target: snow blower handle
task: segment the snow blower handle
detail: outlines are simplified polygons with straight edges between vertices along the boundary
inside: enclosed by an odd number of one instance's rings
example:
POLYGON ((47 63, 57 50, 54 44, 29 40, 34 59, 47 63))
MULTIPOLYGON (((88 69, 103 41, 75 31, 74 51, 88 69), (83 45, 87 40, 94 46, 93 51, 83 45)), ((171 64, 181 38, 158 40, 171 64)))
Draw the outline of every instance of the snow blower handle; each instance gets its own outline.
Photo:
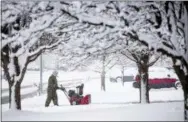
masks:
POLYGON ((62 83, 59 88, 60 89, 63 91, 66 96, 68 100, 70 100, 70 96, 69 98, 68 94, 66 90, 62 85, 62 83))

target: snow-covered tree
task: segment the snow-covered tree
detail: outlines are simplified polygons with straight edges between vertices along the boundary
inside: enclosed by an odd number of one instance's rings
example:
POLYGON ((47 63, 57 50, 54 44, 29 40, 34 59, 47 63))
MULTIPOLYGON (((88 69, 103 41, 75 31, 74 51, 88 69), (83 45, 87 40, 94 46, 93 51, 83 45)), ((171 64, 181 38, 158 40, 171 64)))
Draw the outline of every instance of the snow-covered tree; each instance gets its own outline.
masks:
POLYGON ((93 66, 89 67, 89 69, 95 72, 100 74, 101 82, 101 89, 102 91, 106 91, 106 79, 105 81, 106 77, 106 73, 112 69, 117 63, 117 60, 115 56, 111 54, 112 55, 106 54, 105 55, 105 51, 102 55, 94 56, 94 57, 91 62, 94 64, 93 66))
MULTIPOLYGON (((154 49, 154 52, 159 51, 172 57, 174 64, 174 68, 183 86, 185 101, 185 110, 188 110, 188 87, 187 83, 188 61, 188 37, 187 30, 188 26, 187 15, 187 2, 149 2, 113 1, 109 1, 105 2, 101 1, 62 1, 60 2, 18 2, 20 3, 12 2, 3 2, 2 11, 2 46, 1 51, 2 59, 2 66, 6 71, 6 76, 13 85, 14 86, 18 83, 20 85, 17 81, 22 81, 27 64, 27 59, 32 61, 36 59, 40 53, 36 53, 37 51, 41 52, 45 50, 54 47, 60 43, 59 37, 67 35, 63 34, 68 32, 71 36, 70 43, 64 45, 63 56, 70 58, 76 56, 80 58, 76 61, 84 60, 92 55, 101 54, 101 49, 105 49, 107 54, 119 52, 122 48, 122 42, 129 44, 134 40, 141 42, 147 46, 148 46, 146 53, 147 54, 149 50, 154 49), (50 34, 50 39, 44 43, 40 40, 50 34), (71 24, 75 28, 68 28, 71 24), (23 60, 25 62, 18 63, 23 60), (75 32, 71 33, 72 29, 75 32)), ((149 55, 141 54, 140 64, 148 64, 149 55)), ((148 70, 142 67, 144 72, 148 70)), ((132 57, 135 53, 131 53, 132 57)), ((146 65, 138 65, 140 67, 146 65)))
MULTIPOLYGON (((148 98, 147 100, 145 99, 145 101, 149 102, 149 96, 147 81, 148 81, 148 67, 153 64, 156 60, 149 62, 150 56, 150 49, 146 47, 147 46, 139 46, 143 44, 139 43, 140 39, 141 34, 147 34, 152 36, 153 37, 157 34, 153 33, 152 34, 153 25, 154 25, 156 29, 161 24, 154 21, 150 21, 153 16, 156 17, 152 14, 157 13, 160 11, 156 9, 155 6, 151 6, 156 3, 151 3, 137 2, 136 4, 132 2, 119 2, 115 1, 103 2, 88 2, 79 1, 75 2, 63 3, 67 8, 69 11, 67 14, 71 15, 74 18, 78 20, 82 23, 87 23, 90 25, 98 26, 100 28, 104 27, 103 28, 104 33, 97 34, 95 34, 97 38, 94 38, 92 35, 93 40, 99 39, 103 41, 104 41, 104 39, 110 40, 111 38, 113 43, 105 41, 111 46, 111 50, 113 50, 113 52, 125 51, 126 49, 131 48, 127 45, 133 45, 132 47, 136 50, 139 48, 140 50, 136 52, 129 51, 134 58, 136 58, 136 63, 137 63, 140 75, 141 76, 143 75, 143 81, 145 85, 140 85, 146 87, 142 90, 141 90, 143 94, 142 95, 148 96, 143 98, 148 98), (106 35, 110 34, 114 36, 108 39, 106 35), (131 43, 131 39, 138 42, 135 42, 136 46, 131 43), (140 51, 140 55, 136 55, 140 51), (98 38, 101 37, 101 34, 103 38, 98 38), (147 16, 150 15, 152 16, 147 16)), ((143 40, 147 39, 149 38, 143 38, 143 40)))
MULTIPOLYGON (((109 1, 105 2, 93 1, 71 1, 69 2, 59 2, 63 6, 61 10, 73 19, 78 21, 83 24, 87 24, 95 26, 102 26, 106 29, 110 29, 110 31, 106 31, 106 34, 119 32, 121 35, 125 35, 143 43, 144 44, 155 51, 159 51, 172 57, 174 64, 174 68, 183 86, 185 102, 185 111, 188 111, 188 87, 187 83, 188 61, 188 53, 187 49, 188 45, 187 27, 188 23, 187 18, 187 2, 164 2, 166 1, 158 2, 150 2, 152 1, 144 2, 130 2, 132 1, 127 2, 109 1)), ((125 39, 126 42, 130 41, 125 39)), ((95 40, 96 38, 92 39, 95 40)), ((187 117, 187 115, 184 116, 187 117)))
POLYGON ((143 103, 149 103, 149 86, 148 82, 149 76, 148 71, 150 66, 152 66, 159 58, 159 54, 155 54, 155 52, 150 50, 149 49, 149 48, 141 43, 137 40, 133 43, 130 44, 132 45, 128 45, 127 50, 121 51, 121 55, 122 54, 131 60, 136 63, 138 70, 138 71, 140 78, 140 82, 139 86, 140 90, 140 102, 143 103))
POLYGON ((69 10, 69 15, 83 23, 87 23, 93 25, 104 26, 110 28, 112 30, 116 30, 120 31, 128 36, 134 38, 148 46, 150 50, 152 47, 155 51, 159 51, 172 57, 174 64, 174 68, 183 86, 184 95, 185 101, 185 119, 187 119, 188 113, 187 115, 188 105, 188 84, 187 86, 188 76, 187 74, 188 70, 188 48, 187 50, 188 44, 188 35, 187 31, 188 25, 187 16, 187 11, 188 7, 187 2, 180 2, 182 1, 172 2, 168 1, 154 2, 149 1, 147 2, 120 2, 116 1, 102 2, 87 2, 81 1, 83 2, 69 3, 63 3, 69 10))
POLYGON ((185 120, 187 120, 188 118, 188 2, 179 2, 181 1, 174 2, 176 1, 172 2, 168 1, 170 2, 165 2, 165 4, 162 4, 158 7, 160 10, 161 25, 158 29, 154 29, 154 32, 158 33, 158 36, 156 36, 156 40, 144 40, 144 42, 148 44, 151 47, 158 51, 163 53, 163 54, 167 55, 172 58, 173 64, 174 69, 183 87, 184 95, 185 120), (163 37, 163 39, 160 38, 163 37))
POLYGON ((55 32, 49 33, 47 29, 53 27, 53 25, 58 24, 63 25, 67 25, 67 22, 62 22, 63 18, 67 18, 63 16, 63 12, 59 12, 59 9, 55 8, 56 4, 50 4, 50 2, 24 2, 2 1, 2 23, 1 27, 2 33, 1 58, 1 64, 4 70, 6 78, 8 82, 9 86, 9 101, 11 109, 21 109, 21 102, 20 89, 28 64, 33 61, 36 60, 39 55, 46 50, 53 49, 58 45, 68 39, 65 34, 61 34, 57 35, 55 32), (61 24, 60 22, 61 19, 61 24))
POLYGON ((81 67, 84 68, 88 68, 93 71, 99 73, 101 78, 101 90, 106 90, 105 86, 105 82, 106 74, 116 63, 117 62, 115 56, 116 49, 115 51, 113 47, 115 40, 111 39, 114 38, 114 35, 110 35, 108 34, 100 36, 100 33, 103 31, 98 31, 102 29, 101 28, 97 28, 94 26, 92 26, 92 27, 85 30, 84 31, 76 32, 74 33, 78 33, 69 40, 70 42, 73 41, 72 45, 70 47, 70 44, 64 47, 64 50, 59 50, 60 52, 59 51, 60 56, 62 56, 61 64, 65 64, 65 67, 69 67, 69 70, 73 70, 78 69, 81 67), (96 65, 91 68, 91 64, 96 64, 96 65), (76 45, 74 40, 77 40, 76 45))

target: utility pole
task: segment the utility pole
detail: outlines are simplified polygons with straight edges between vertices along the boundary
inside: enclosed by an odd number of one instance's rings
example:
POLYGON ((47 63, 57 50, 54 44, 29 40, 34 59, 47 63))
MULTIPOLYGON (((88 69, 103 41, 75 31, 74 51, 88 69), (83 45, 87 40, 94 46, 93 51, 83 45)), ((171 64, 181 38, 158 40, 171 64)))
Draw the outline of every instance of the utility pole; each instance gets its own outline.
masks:
POLYGON ((125 67, 122 63, 122 72, 121 70, 122 76, 122 84, 124 87, 124 69, 125 67))
POLYGON ((41 52, 40 59, 40 80, 39 91, 39 95, 41 95, 43 90, 42 78, 43 74, 42 76, 43 70, 42 71, 43 65, 42 58, 42 54, 41 52))
POLYGON ((59 70, 59 58, 57 54, 56 55, 56 67, 55 65, 56 70, 59 70))

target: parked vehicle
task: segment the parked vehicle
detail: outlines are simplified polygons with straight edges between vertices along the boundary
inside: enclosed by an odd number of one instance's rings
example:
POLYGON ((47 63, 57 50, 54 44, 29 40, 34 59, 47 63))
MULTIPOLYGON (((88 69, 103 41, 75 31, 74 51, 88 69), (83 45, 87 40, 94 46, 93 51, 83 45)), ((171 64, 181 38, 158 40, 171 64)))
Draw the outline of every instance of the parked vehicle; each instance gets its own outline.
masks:
POLYGON ((126 67, 125 66, 124 71, 122 74, 121 69, 119 73, 112 77, 110 77, 110 81, 113 82, 123 82, 121 81, 126 82, 132 82, 136 80, 134 78, 137 72, 137 71, 136 67, 126 67))
POLYGON ((128 76, 128 75, 124 76, 117 76, 116 78, 116 82, 123 82, 121 81, 126 82, 130 82, 134 81, 134 76, 132 75, 128 76))
MULTIPOLYGON (((173 87, 177 89, 181 87, 181 84, 177 77, 177 76, 173 71, 166 69, 168 68, 155 67, 151 67, 149 70, 149 88, 156 88, 154 89, 163 88, 168 88, 173 87)), ((135 82, 133 83, 133 87, 138 88, 140 87, 140 76, 137 74, 135 78, 135 82)))

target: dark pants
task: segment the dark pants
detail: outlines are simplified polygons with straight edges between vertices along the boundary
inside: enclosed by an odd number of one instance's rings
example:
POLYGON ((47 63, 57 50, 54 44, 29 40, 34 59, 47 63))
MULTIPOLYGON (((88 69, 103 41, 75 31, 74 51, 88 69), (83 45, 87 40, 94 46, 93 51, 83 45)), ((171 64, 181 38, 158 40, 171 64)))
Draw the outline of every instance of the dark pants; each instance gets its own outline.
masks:
POLYGON ((58 99, 57 95, 56 90, 48 90, 47 95, 46 104, 45 102, 45 107, 48 107, 51 101, 52 100, 54 104, 54 105, 58 105, 58 99))

